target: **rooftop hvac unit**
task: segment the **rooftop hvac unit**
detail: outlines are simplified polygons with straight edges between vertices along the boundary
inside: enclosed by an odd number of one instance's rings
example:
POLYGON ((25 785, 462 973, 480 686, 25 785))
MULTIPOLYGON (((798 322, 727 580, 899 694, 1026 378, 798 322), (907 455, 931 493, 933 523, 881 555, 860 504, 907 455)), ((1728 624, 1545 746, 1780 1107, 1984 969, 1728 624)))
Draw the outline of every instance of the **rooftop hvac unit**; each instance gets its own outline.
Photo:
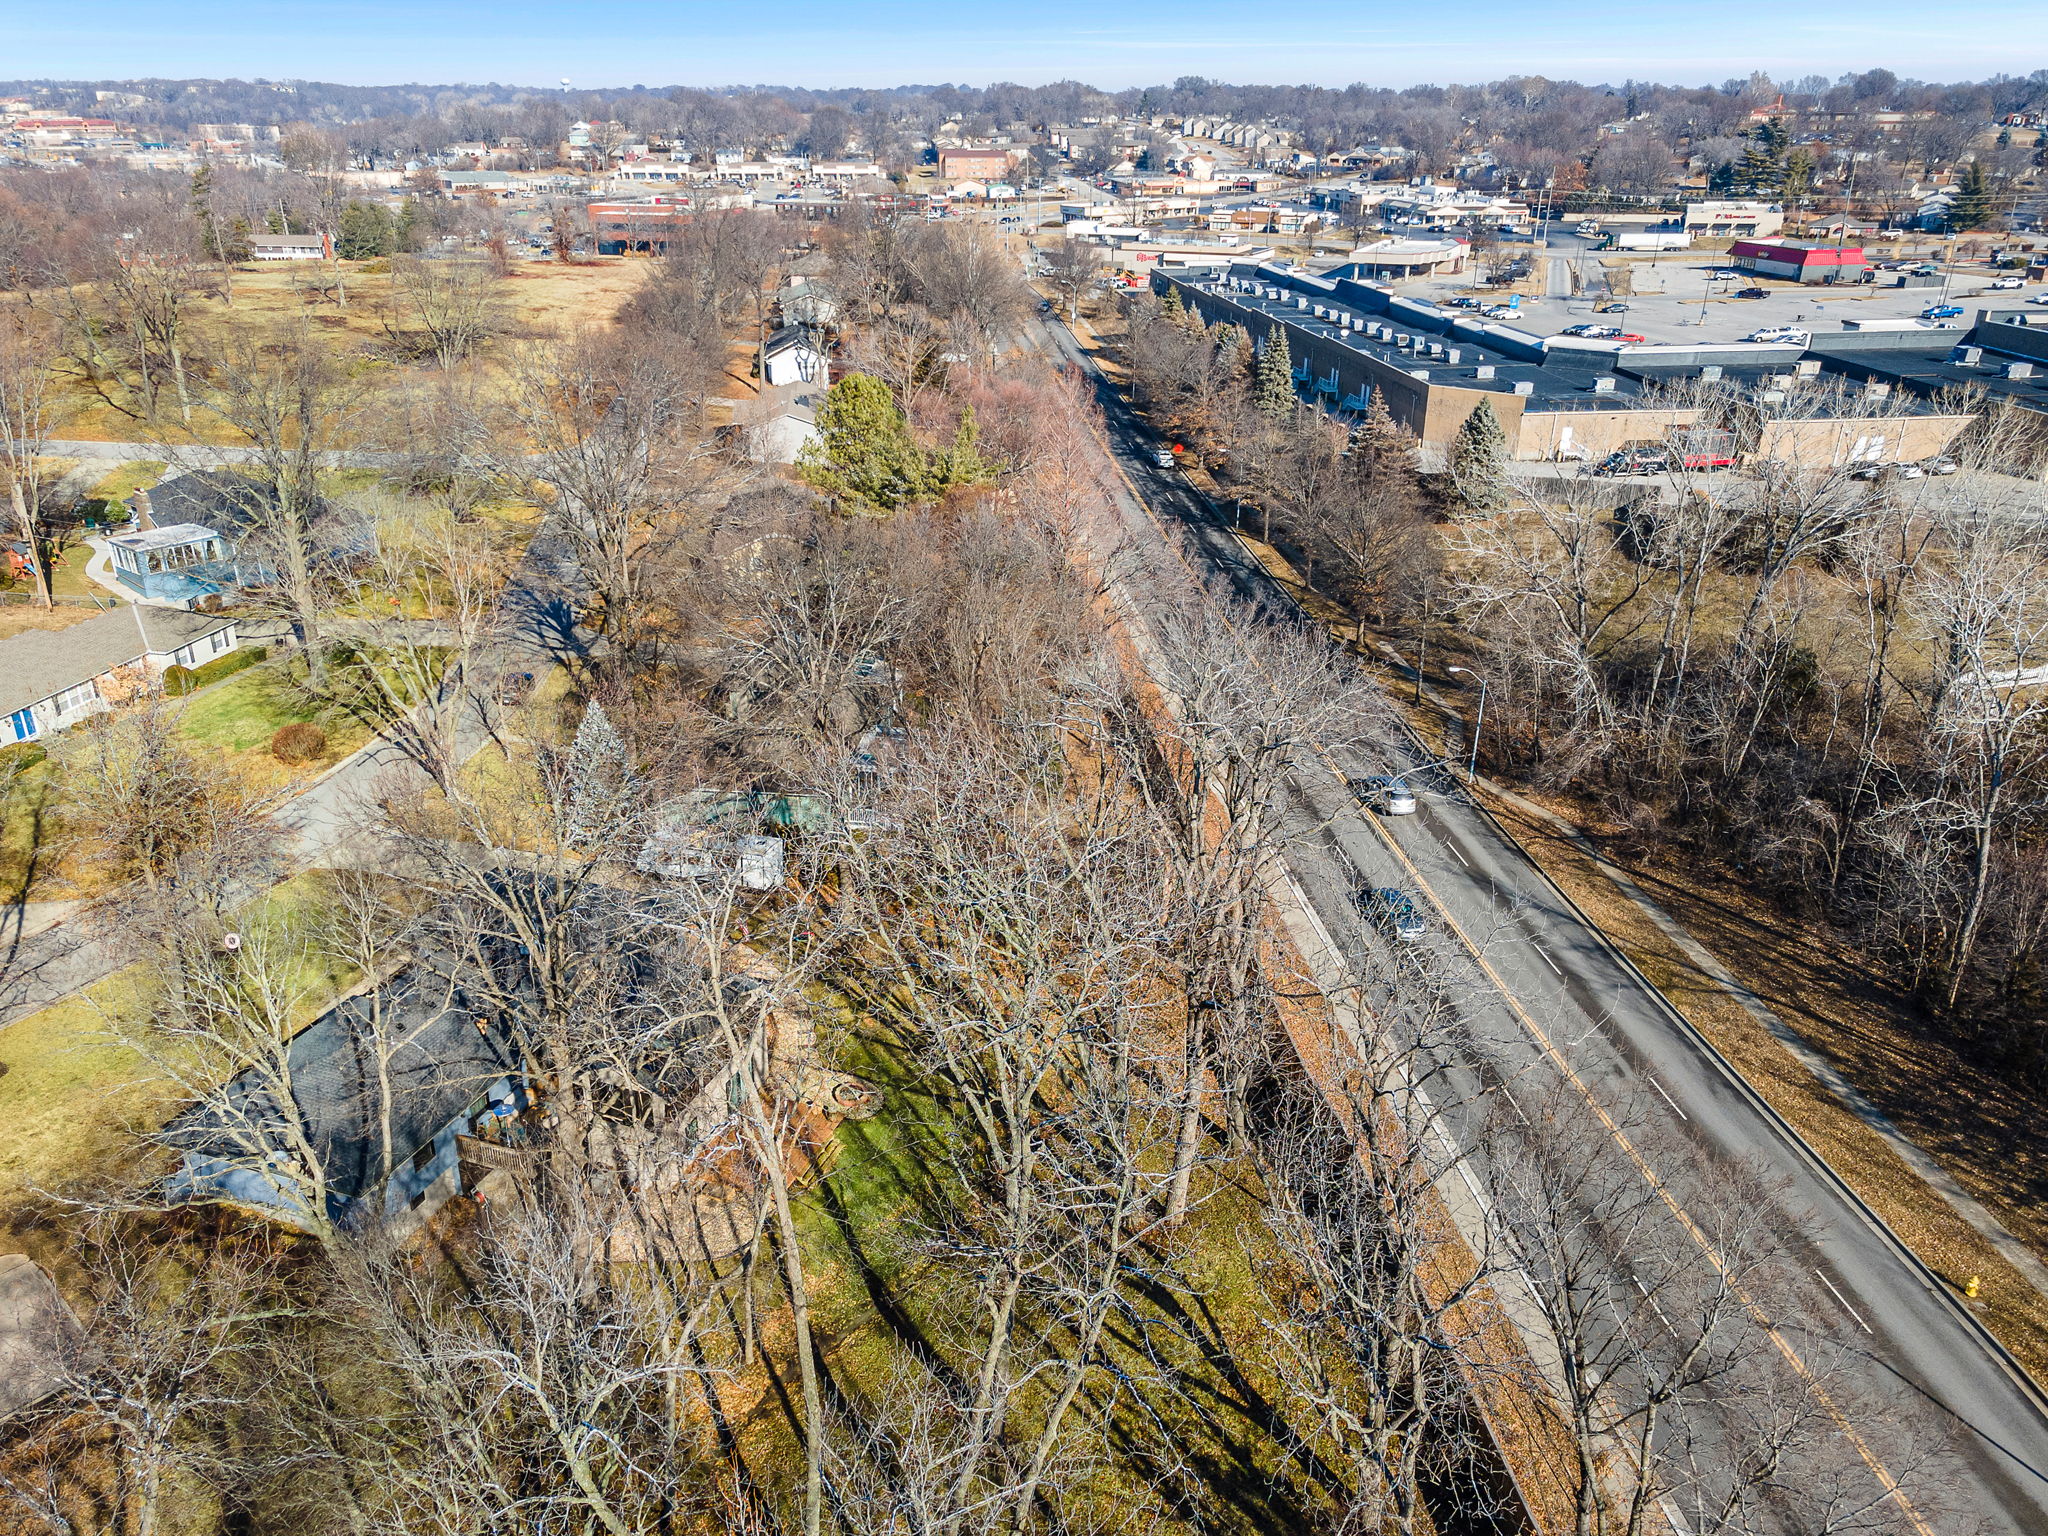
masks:
POLYGON ((2023 379, 2031 377, 2033 373, 2033 365, 2028 362, 2015 361, 2007 364, 2005 372, 2008 379, 2023 379))
POLYGON ((1476 379, 1485 380, 1490 380, 1496 377, 1496 369, 1494 365, 1487 364, 1478 366, 1475 370, 1474 375, 1476 379))
POLYGON ((1879 382, 1871 382, 1866 384, 1863 392, 1868 398, 1877 399, 1887 398, 1891 392, 1891 384, 1879 382))
POLYGON ((1446 362, 1455 366, 1461 362, 1462 354, 1461 349, 1451 348, 1444 350, 1443 355, 1446 362))
POLYGON ((1408 370, 1411 377, 1426 382, 1430 379, 1429 370, 1423 368, 1408 370))
POLYGON ((1518 396, 1532 396, 1534 391, 1534 381, 1524 380, 1513 383, 1513 393, 1518 396))
POLYGON ((1959 346, 1952 349, 1950 361, 1960 366, 1975 367, 1980 363, 1982 356, 1982 349, 1974 346, 1959 346))
POLYGON ((1796 374, 1802 378, 1810 378, 1818 376, 1821 365, 1818 360, 1800 360, 1796 365, 1796 374))
POLYGON ((1721 365, 1706 365, 1701 368, 1698 377, 1703 382, 1718 382, 1723 376, 1723 369, 1721 365))
POLYGON ((1595 379, 1590 387, 1595 394, 1610 394, 1615 392, 1615 380, 1610 376, 1595 379))
POLYGON ((1783 374, 1775 374, 1767 377, 1766 383, 1772 388, 1781 392, 1791 387, 1794 382, 1794 376, 1783 374))

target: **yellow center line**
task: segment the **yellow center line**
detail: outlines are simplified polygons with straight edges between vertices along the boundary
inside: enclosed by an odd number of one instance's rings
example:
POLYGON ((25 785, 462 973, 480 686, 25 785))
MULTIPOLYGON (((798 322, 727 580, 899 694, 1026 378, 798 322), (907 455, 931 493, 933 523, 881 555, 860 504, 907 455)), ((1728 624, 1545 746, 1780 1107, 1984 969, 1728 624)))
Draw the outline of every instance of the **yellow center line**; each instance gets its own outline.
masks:
MULTIPOLYGON (((1487 977, 1522 1026, 1589 1107, 1754 1320, 1763 1329, 1920 1536, 1936 1536, 1888 1468, 1873 1451, 1786 1338, 1733 1276, 1707 1235, 1683 1207, 1516 996, 1391 835, 1374 817, 1364 820, 1390 850, 1487 977)), ((1171 530, 1161 523, 1129 474, 1112 452, 1109 459, 1117 475, 1199 588, 1206 585, 1171 530)), ((1326 747, 1316 743, 1315 753, 1348 793, 1348 780, 1326 747)), ((1244 650, 1255 666, 1261 666, 1256 651, 1247 642, 1244 650)), ((1238 628, 1226 613, 1223 620, 1235 635, 1238 628)))
MULTIPOLYGON (((1365 819, 1437 910, 1534 1041, 1576 1091, 1727 1284, 1736 1297, 1795 1370, 1921 1536, 1935 1536, 1899 1484, 1787 1340, 1732 1274, 1710 1239, 1680 1203, 1536 1021, 1524 1010, 1517 997, 1387 830, 1373 818, 1365 819)), ((1318 746, 1315 752, 1342 782, 1343 776, 1325 748, 1318 746)))

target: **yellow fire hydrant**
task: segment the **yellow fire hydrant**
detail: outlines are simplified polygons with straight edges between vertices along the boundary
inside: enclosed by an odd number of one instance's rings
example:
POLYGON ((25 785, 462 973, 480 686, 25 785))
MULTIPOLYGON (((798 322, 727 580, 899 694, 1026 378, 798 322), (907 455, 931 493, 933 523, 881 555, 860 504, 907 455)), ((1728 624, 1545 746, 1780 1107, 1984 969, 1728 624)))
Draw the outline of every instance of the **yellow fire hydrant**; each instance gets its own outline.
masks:
POLYGON ((1979 1295, 1981 1283, 1980 1277, 1972 1274, 1967 1281, 1963 1291, 1967 1299, 1976 1299, 1979 1295))

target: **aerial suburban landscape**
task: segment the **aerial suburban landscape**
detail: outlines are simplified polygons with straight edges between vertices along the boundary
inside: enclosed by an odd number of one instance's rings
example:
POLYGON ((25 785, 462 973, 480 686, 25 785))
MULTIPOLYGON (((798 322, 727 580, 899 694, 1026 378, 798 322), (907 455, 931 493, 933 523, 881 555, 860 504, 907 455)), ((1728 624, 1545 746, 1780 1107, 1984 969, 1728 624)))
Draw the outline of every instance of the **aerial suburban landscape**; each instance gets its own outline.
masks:
POLYGON ((1872 35, 1780 8, 1540 24, 1488 1, 1388 23, 1186 9, 983 19, 926 7, 712 19, 707 8, 297 7, 185 29, 128 1, 18 20, 0 100, 0 1536, 2039 1536, 2048 1502, 2048 73, 2001 51, 2040 17, 1865 6, 1872 35))

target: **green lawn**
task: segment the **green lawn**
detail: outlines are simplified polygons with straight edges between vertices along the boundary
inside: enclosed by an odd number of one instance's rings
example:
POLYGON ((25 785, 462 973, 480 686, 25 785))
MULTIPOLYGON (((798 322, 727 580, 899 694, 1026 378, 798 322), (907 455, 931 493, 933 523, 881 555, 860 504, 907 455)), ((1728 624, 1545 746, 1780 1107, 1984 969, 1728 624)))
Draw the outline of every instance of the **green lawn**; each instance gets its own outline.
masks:
POLYGON ((54 782, 54 766, 45 759, 15 773, 10 768, 0 769, 0 899, 10 902, 34 898, 53 893, 31 889, 32 883, 47 878, 56 862, 50 845, 55 831, 55 810, 59 799, 54 782))
POLYGON ((164 461, 136 460, 122 463, 102 478, 88 494, 87 499, 111 503, 119 502, 137 490, 152 487, 165 476, 168 466, 164 461))
POLYGON ((187 738, 232 752, 266 751, 273 735, 284 726, 306 720, 318 724, 328 733, 328 751, 311 767, 319 768, 353 752, 369 739, 370 729, 357 719, 316 705, 295 687, 282 662, 274 661, 252 668, 191 696, 183 711, 181 727, 187 738))
POLYGON ((102 1172, 113 1172, 133 1149, 126 1129, 138 1120, 162 1121, 161 1091, 152 1085, 141 1058, 112 1036, 111 1018, 138 1006, 135 974, 123 971, 61 1003, 24 1018, 0 1032, 0 1061, 7 1069, 0 1077, 0 1209, 15 1207, 36 1188, 49 1189, 102 1172))
MULTIPOLYGON (((0 1029, 0 1211, 15 1210, 38 1189, 55 1189, 75 1180, 120 1173, 134 1166, 139 1153, 135 1133, 162 1124, 178 1107, 144 1059, 122 1041, 122 1032, 139 1024, 146 1004, 141 970, 130 967, 71 997, 0 1029)), ((303 922, 315 915, 324 895, 321 875, 298 875, 244 908, 243 928, 303 922)), ((304 995, 299 1024, 309 1023, 358 977, 308 956, 294 989, 304 995)))

